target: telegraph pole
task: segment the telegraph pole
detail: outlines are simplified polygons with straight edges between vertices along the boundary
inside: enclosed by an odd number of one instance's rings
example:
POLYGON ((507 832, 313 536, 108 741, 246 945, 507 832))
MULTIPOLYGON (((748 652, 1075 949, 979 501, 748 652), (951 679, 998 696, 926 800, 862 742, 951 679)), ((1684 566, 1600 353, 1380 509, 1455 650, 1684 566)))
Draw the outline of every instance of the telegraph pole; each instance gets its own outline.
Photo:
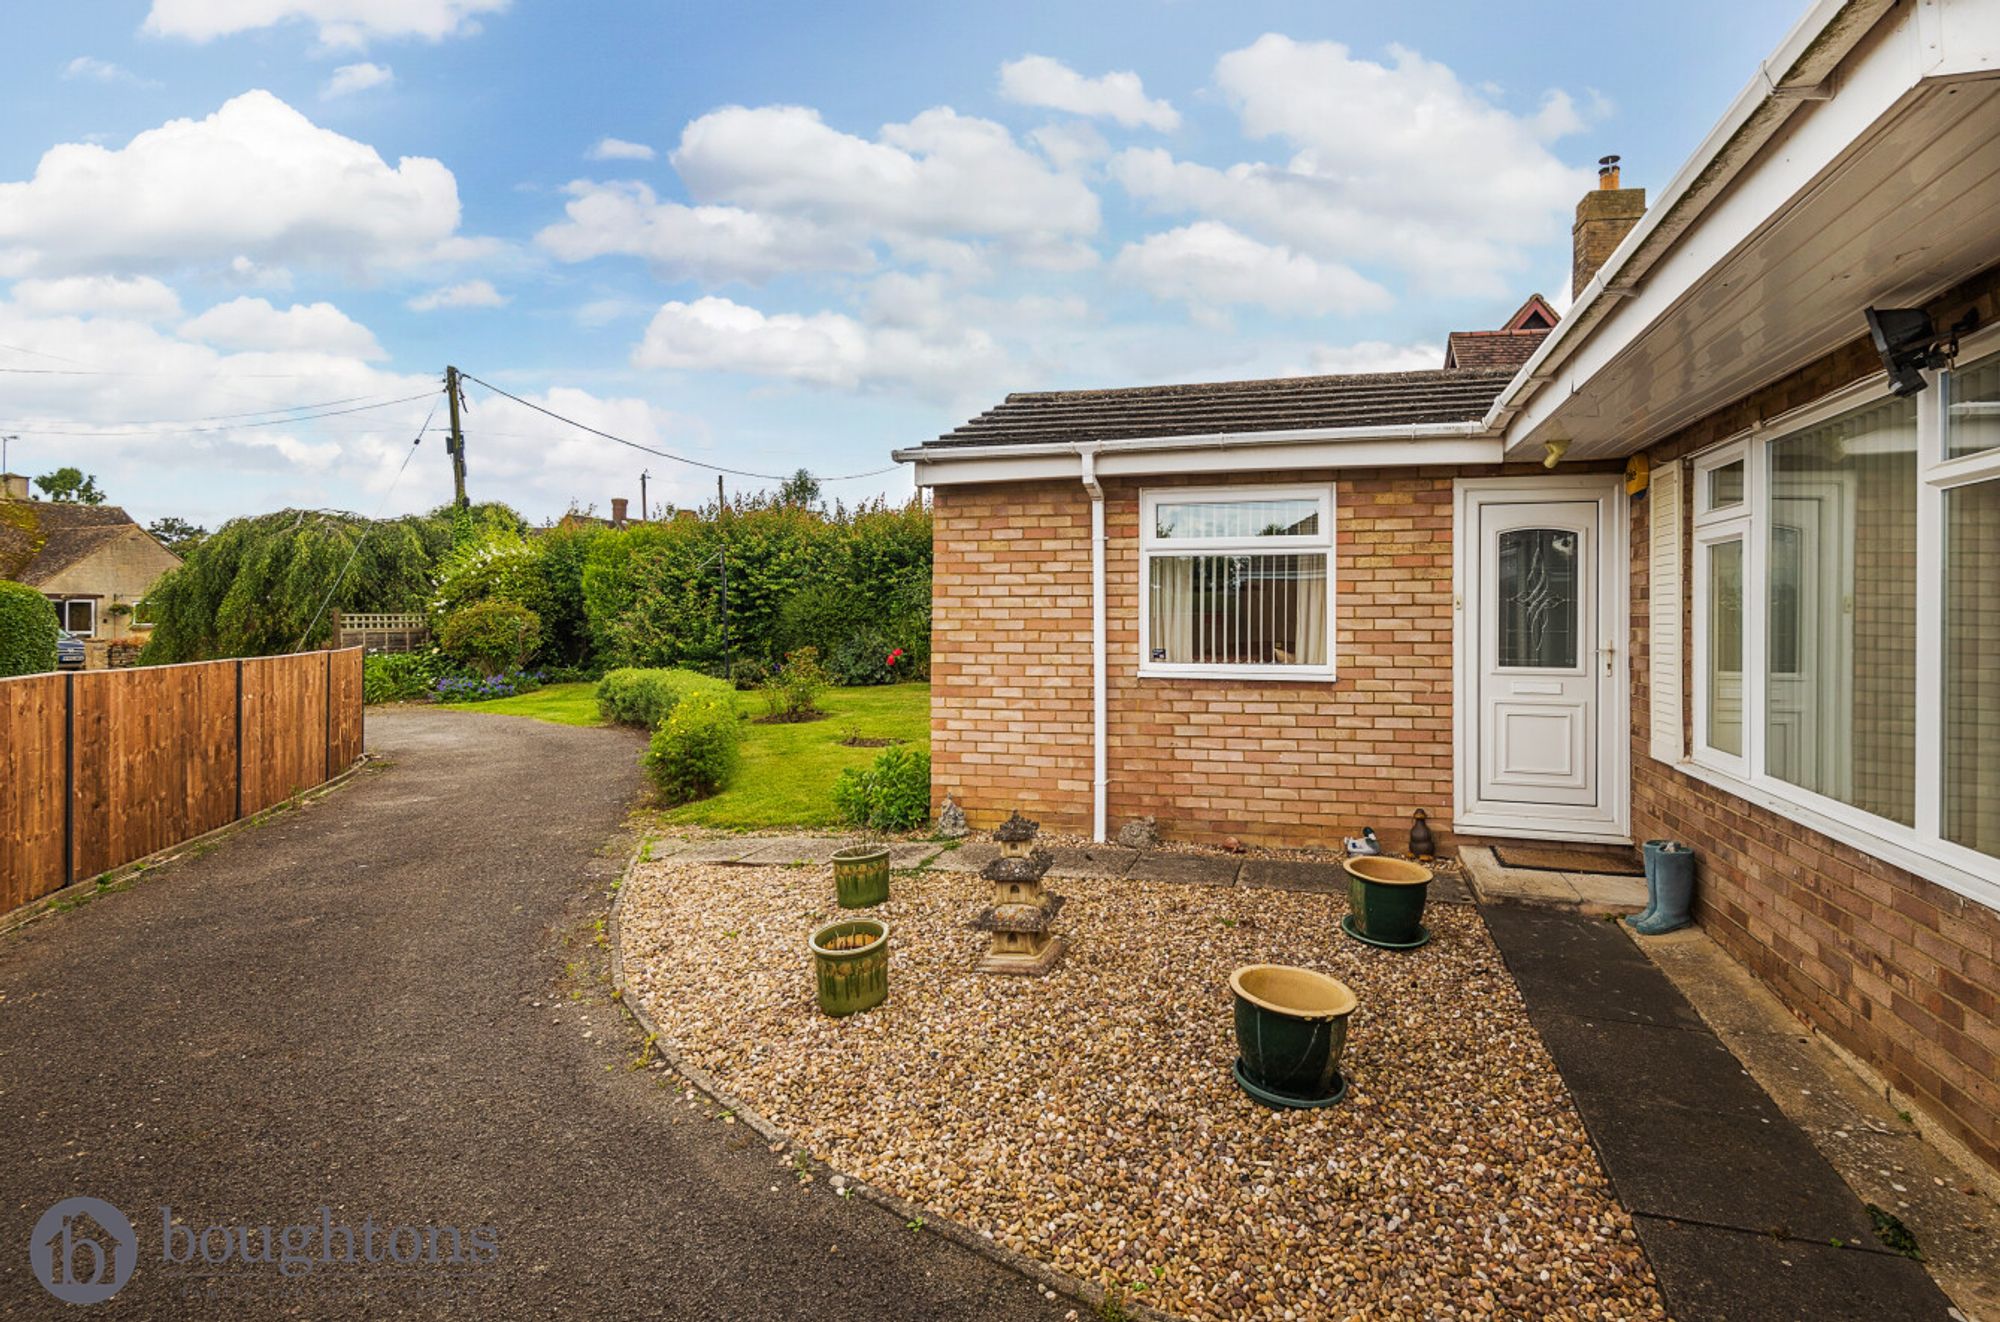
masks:
POLYGON ((649 520, 647 493, 648 470, 643 470, 640 478, 642 495, 640 517, 641 523, 649 520))
POLYGON ((461 398, 460 375, 457 368, 447 365, 445 382, 449 409, 450 433, 445 447, 452 458, 456 508, 463 509, 467 507, 465 454, 460 412, 461 398))

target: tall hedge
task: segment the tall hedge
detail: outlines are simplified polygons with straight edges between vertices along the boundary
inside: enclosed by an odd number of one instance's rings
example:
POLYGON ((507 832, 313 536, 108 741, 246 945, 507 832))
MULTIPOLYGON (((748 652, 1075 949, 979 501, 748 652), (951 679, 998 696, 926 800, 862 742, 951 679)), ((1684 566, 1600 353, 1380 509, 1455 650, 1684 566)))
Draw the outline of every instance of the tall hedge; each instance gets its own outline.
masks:
MULTIPOLYGON (((427 514, 377 521, 339 511, 288 510, 230 521, 196 548, 182 565, 165 574, 146 597, 156 626, 141 659, 148 664, 274 654, 327 645, 332 639, 331 611, 423 612, 429 604, 437 564, 453 549, 452 511, 442 507, 427 514)), ((471 514, 476 525, 519 531, 520 520, 504 506, 475 506, 471 514)))
POLYGON ((58 619, 51 603, 36 590, 18 582, 0 580, 0 676, 14 676, 52 671, 57 668, 58 619))

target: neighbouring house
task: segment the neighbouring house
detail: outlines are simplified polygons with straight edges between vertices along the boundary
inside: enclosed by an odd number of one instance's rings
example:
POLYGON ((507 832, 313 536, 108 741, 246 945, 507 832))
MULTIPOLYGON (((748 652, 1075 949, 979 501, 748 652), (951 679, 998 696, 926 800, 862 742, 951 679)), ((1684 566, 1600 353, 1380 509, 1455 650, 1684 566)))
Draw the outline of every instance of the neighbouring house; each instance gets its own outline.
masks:
POLYGON ((608 519, 572 508, 558 520, 557 526, 567 529, 594 528, 620 530, 644 524, 647 520, 629 518, 629 502, 627 497, 611 498, 611 515, 608 519))
POLYGON ((134 619, 140 602, 162 575, 182 562, 119 507, 50 502, 31 499, 26 476, 0 473, 0 576, 33 586, 51 600, 63 628, 88 641, 110 643, 131 640, 145 629, 134 619))
POLYGON ((1986 0, 1824 0, 1805 16, 1656 200, 1621 186, 1614 157, 1576 211, 1574 300, 1563 315, 1533 299, 1499 331, 1456 334, 1438 371, 1013 395, 952 433, 898 454, 934 494, 933 784, 984 827, 1017 807, 1056 829, 1105 836, 1108 824, 1149 815, 1172 837, 1333 846, 1367 822, 1398 847, 1415 808, 1449 838, 1518 837, 1600 843, 1673 836, 1700 851, 1699 921, 1792 1007, 1984 1163, 2000 1167, 2000 223, 2000 5, 1986 0))

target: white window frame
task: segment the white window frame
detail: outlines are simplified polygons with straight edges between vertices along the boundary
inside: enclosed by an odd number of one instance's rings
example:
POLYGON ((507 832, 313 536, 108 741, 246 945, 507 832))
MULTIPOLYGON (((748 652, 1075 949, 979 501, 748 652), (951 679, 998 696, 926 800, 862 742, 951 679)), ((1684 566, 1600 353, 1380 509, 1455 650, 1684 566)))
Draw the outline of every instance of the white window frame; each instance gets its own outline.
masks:
MULTIPOLYGON (((1772 776, 1764 770, 1769 673, 1766 640, 1771 525, 1766 508, 1770 445, 1840 415, 1891 397, 1885 378, 1874 378, 1772 419, 1694 456, 1696 564, 1691 583, 1696 738, 1680 770, 1993 909, 2000 909, 2000 860, 1943 838, 1943 523, 1946 491, 2000 478, 2000 448, 1945 461, 1942 373, 1926 372, 1929 388, 1915 396, 1917 426, 1916 595, 1916 701, 1914 826, 1906 826, 1772 776), (1736 758, 1704 746, 1708 634, 1706 546, 1739 534, 1744 537, 1744 754, 1736 758), (1721 511, 1707 511, 1707 472, 1740 456, 1746 459, 1744 504, 1721 511)), ((2000 351, 2000 330, 1981 333, 1965 342, 1958 361, 1970 363, 2000 351)))
POLYGON ((64 630, 79 638, 93 638, 97 637, 99 618, 99 604, 94 598, 56 598, 61 624, 64 630), (71 606, 82 603, 90 608, 90 628, 86 631, 80 631, 70 628, 69 623, 71 606))
POLYGON ((1336 633, 1336 497, 1334 483, 1297 485, 1156 488, 1141 491, 1138 581, 1138 675, 1143 678, 1182 678, 1245 679, 1324 683, 1337 678, 1336 633), (1326 556, 1325 665, 1315 666, 1274 664, 1172 663, 1151 661, 1151 561, 1157 556, 1321 553, 1326 556), (1157 536, 1156 506, 1204 501, 1243 502, 1290 499, 1319 501, 1320 533, 1312 535, 1209 538, 1161 538, 1157 536))

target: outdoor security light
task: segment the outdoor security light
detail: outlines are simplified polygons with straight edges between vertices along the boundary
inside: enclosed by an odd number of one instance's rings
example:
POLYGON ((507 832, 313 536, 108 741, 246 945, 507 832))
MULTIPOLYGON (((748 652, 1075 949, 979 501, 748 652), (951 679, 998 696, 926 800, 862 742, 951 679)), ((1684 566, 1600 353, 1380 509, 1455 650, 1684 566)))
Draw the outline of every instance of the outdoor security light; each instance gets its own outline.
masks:
POLYGON ((1927 388, 1922 371, 1947 366, 1957 354, 1959 336, 1978 326, 1977 311, 1970 311, 1952 326, 1946 338, 1937 337, 1929 314, 1921 308, 1867 309, 1865 315, 1871 338, 1890 379, 1892 393, 1906 398, 1927 388))

